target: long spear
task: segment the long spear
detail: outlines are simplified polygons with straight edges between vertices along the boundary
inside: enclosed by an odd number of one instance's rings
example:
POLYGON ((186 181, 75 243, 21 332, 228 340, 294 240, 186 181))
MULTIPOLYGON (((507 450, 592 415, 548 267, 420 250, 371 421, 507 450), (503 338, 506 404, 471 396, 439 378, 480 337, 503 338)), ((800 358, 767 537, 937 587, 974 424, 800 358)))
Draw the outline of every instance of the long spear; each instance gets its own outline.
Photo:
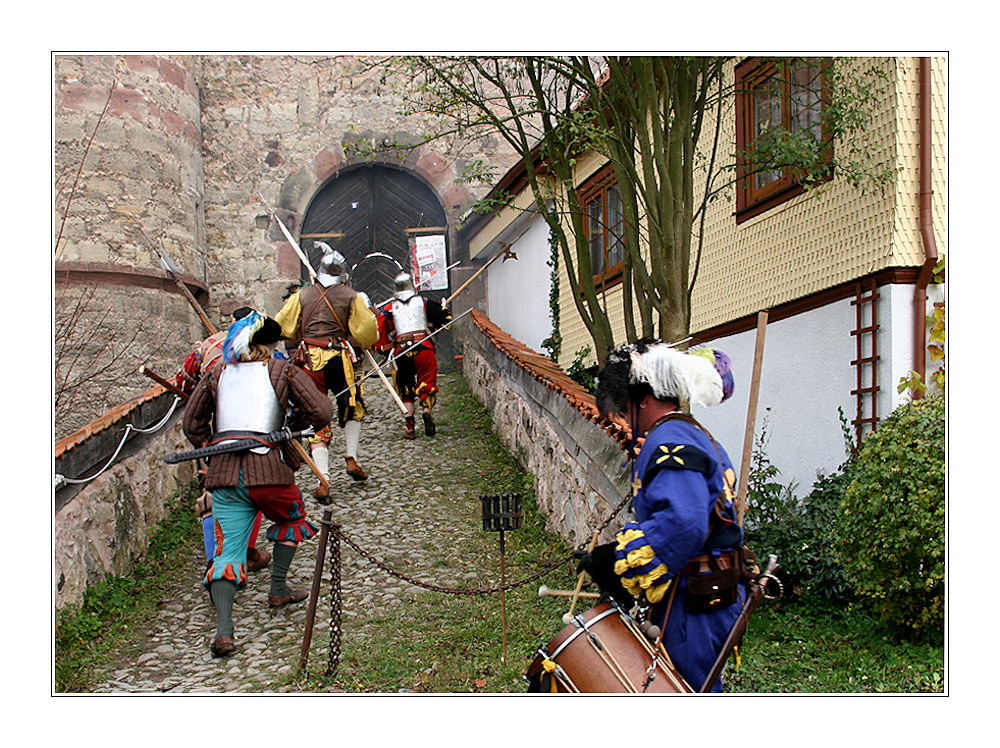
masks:
POLYGON ((158 246, 153 242, 136 219, 132 216, 127 216, 135 222, 138 230, 158 255, 161 267, 169 274, 179 289, 191 305, 211 335, 218 331, 186 285, 180 278, 180 271, 167 254, 161 240, 158 246))
MULTIPOLYGON (((314 283, 317 278, 317 273, 308 260, 304 252, 276 213, 259 191, 258 194, 260 198, 277 222, 286 239, 293 248, 300 260, 309 272, 314 283)), ((406 407, 375 361, 369 350, 364 349, 366 357, 370 365, 374 367, 383 383, 403 413, 407 413, 406 407)))
POLYGON ((517 259, 516 254, 510 250, 510 245, 506 243, 502 242, 500 251, 489 260, 477 271, 461 286, 444 301, 445 306, 449 305, 454 298, 466 288, 494 262, 502 256, 504 257, 504 261, 511 259, 517 259))

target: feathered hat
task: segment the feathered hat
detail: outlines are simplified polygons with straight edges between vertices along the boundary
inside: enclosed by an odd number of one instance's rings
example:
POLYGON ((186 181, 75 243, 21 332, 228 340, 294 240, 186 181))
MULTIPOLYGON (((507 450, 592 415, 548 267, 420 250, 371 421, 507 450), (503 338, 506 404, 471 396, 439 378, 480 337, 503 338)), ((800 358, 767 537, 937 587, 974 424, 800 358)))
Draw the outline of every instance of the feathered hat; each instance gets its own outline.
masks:
POLYGON ((611 352, 606 367, 599 373, 595 399, 601 414, 607 416, 626 412, 630 386, 647 385, 657 399, 686 399, 692 404, 714 406, 729 398, 733 394, 734 382, 730 369, 731 361, 723 352, 707 348, 684 352, 658 340, 644 339, 636 343, 623 346, 611 352))
POLYGON ((223 358, 226 363, 234 363, 240 361, 244 354, 248 353, 251 346, 255 344, 274 344, 283 338, 280 325, 273 319, 260 314, 250 308, 244 315, 238 319, 229 327, 223 346, 223 358))

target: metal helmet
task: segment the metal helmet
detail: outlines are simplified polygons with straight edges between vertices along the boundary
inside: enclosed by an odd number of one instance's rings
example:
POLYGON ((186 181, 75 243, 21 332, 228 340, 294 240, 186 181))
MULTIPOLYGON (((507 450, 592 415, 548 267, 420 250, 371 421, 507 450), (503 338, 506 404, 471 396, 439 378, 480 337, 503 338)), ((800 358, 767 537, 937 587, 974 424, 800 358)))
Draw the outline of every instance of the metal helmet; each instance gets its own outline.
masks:
POLYGON ((316 278, 325 286, 346 282, 346 260, 342 254, 323 242, 315 242, 314 246, 322 251, 316 278))
POLYGON ((397 275, 394 279, 395 290, 394 297, 402 301, 406 301, 416 294, 412 276, 408 273, 404 272, 397 275))

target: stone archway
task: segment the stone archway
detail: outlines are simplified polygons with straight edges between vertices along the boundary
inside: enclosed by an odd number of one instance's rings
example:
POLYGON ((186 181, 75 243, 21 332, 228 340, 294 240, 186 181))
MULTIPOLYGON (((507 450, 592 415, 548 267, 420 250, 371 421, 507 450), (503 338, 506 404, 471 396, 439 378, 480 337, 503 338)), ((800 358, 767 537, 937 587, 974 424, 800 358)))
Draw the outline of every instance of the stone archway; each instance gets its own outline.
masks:
MULTIPOLYGON (((301 246, 315 267, 319 256, 315 243, 322 240, 342 253, 352 269, 352 286, 368 294, 374 304, 389 297, 393 289, 392 280, 400 270, 411 270, 409 242, 413 235, 422 231, 448 234, 446 214, 436 193, 415 175, 402 169, 379 164, 367 164, 344 169, 315 194, 305 213, 300 234, 301 246)), ((306 280, 306 272, 303 267, 301 279, 306 280)))

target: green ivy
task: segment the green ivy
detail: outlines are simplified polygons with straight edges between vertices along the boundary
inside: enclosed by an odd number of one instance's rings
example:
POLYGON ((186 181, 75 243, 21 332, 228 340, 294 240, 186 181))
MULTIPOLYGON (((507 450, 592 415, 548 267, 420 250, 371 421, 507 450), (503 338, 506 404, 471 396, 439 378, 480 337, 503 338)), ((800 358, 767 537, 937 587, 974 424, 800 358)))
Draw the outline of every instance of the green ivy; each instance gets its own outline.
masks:
POLYGON ((551 268, 550 275, 551 281, 549 298, 550 314, 552 325, 552 333, 550 337, 544 340, 541 344, 549 353, 551 360, 557 361, 560 353, 562 339, 559 331, 560 313, 559 296, 560 292, 559 275, 559 243, 551 230, 549 233, 550 257, 546 264, 551 268))
POLYGON ((940 394, 900 406, 885 422, 864 440, 852 468, 851 483, 845 490, 834 528, 840 539, 839 555, 855 592, 869 600, 884 620, 910 632, 940 637, 943 632, 945 563, 945 458, 945 402, 940 394))

